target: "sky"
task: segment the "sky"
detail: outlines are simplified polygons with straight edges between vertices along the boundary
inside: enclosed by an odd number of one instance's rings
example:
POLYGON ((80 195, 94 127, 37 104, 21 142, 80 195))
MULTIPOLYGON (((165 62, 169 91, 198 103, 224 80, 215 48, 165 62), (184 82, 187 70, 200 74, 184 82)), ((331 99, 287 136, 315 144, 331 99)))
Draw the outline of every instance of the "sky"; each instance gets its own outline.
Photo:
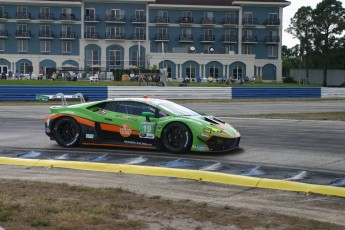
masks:
MULTIPOLYGON (((291 2, 290 6, 285 7, 283 13, 283 36, 282 41, 283 45, 286 45, 289 49, 297 44, 299 44, 299 40, 293 38, 290 34, 285 32, 285 29, 289 27, 290 22, 290 18, 292 18, 299 8, 303 6, 309 6, 313 9, 315 9, 317 4, 321 2, 321 0, 288 0, 291 2)), ((342 2, 342 6, 345 7, 345 0, 339 0, 342 2)))

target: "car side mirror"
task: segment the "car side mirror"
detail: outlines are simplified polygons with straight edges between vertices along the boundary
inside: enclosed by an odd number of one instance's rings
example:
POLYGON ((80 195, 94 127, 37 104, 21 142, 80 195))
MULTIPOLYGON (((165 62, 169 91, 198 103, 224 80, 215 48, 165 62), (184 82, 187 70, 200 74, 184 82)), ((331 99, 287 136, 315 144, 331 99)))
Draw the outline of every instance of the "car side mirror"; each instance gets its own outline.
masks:
POLYGON ((154 117, 154 113, 150 112, 142 112, 142 116, 146 117, 146 121, 150 121, 150 117, 154 117))

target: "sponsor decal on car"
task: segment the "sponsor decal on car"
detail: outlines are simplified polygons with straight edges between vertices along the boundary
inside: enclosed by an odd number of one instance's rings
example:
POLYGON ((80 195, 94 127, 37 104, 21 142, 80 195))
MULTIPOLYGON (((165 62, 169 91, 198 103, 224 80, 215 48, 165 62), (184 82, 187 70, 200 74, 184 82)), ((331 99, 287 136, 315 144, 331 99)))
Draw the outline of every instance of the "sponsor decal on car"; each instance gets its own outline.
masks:
POLYGON ((205 146, 201 146, 193 145, 192 148, 197 149, 207 149, 207 147, 205 146))
POLYGON ((123 124, 120 128, 120 132, 121 136, 125 137, 129 137, 131 135, 132 131, 131 126, 128 124, 123 124))
POLYGON ((86 133, 85 138, 89 139, 93 139, 94 138, 94 134, 87 134, 86 133))
POLYGON ((129 144, 135 145, 148 146, 152 146, 152 144, 147 143, 143 142, 131 141, 125 140, 124 143, 129 144))
POLYGON ((140 122, 140 138, 154 139, 155 136, 154 136, 156 124, 153 122, 140 122))

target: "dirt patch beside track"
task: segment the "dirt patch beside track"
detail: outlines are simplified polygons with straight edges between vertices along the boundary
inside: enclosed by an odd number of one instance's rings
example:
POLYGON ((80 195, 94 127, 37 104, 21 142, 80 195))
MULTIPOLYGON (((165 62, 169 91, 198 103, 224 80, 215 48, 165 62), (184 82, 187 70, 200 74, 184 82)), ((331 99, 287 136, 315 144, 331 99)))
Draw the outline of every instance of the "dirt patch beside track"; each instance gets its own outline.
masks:
MULTIPOLYGON (((128 214, 126 218, 143 221, 148 229, 245 229, 249 228, 262 229, 344 229, 345 225, 344 213, 345 199, 341 198, 299 193, 234 186, 232 186, 171 178, 95 172, 52 168, 32 168, 12 166, 0 166, 0 178, 3 184, 5 179, 15 179, 56 183, 65 183, 71 185, 79 185, 96 188, 119 188, 142 195, 147 198, 153 198, 166 199, 172 201, 175 209, 165 209, 164 204, 160 209, 161 214, 149 215, 145 209, 139 210, 128 214), (202 218, 191 215, 193 209, 204 205, 202 218), (213 212, 227 221, 222 223, 210 217, 213 212), (234 211, 237 215, 228 219, 227 215, 234 211), (190 210, 179 211, 179 206, 190 210), (186 202, 189 206, 184 206, 186 202)), ((6 222, 0 221, 0 226, 5 227, 6 222)), ((30 190, 25 192, 30 195, 30 190)))

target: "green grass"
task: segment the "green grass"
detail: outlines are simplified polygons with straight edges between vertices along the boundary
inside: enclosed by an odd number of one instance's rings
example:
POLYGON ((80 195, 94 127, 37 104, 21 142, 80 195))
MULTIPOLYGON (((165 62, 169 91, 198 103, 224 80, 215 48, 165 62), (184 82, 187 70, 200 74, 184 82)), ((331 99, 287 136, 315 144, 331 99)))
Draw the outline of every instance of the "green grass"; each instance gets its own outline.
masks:
MULTIPOLYGON (((0 85, 6 86, 139 86, 139 82, 117 81, 100 81, 97 83, 91 83, 88 81, 82 80, 84 81, 67 81, 59 80, 55 81, 47 80, 1 80, 0 85)), ((230 84, 230 85, 222 83, 223 84, 212 82, 214 83, 210 83, 207 82, 203 83, 188 83, 187 85, 190 87, 319 87, 319 85, 304 84, 292 83, 246 83, 242 85, 234 84, 230 84)), ((178 87, 181 82, 176 82, 168 81, 167 84, 169 86, 174 86, 178 87)), ((155 85, 155 83, 149 81, 149 85, 155 85)), ((145 83, 140 83, 142 87, 145 83)))

